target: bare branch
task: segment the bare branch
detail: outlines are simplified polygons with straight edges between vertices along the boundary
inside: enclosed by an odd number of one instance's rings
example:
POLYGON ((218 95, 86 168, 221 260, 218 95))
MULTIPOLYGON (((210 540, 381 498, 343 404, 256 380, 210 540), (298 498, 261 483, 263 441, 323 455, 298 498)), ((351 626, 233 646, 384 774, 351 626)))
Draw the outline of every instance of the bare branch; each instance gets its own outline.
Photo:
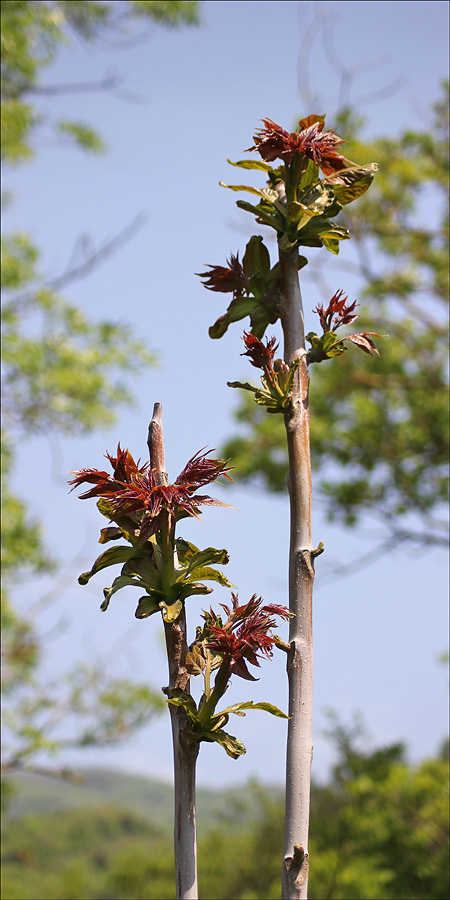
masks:
POLYGON ((24 310, 39 290, 46 289, 54 291, 60 290, 69 284, 87 277, 91 272, 108 259, 130 240, 144 225, 147 220, 147 216, 141 212, 127 227, 97 250, 92 252, 90 256, 79 265, 67 271, 61 275, 48 280, 12 298, 4 305, 5 309, 12 308, 16 311, 24 310))

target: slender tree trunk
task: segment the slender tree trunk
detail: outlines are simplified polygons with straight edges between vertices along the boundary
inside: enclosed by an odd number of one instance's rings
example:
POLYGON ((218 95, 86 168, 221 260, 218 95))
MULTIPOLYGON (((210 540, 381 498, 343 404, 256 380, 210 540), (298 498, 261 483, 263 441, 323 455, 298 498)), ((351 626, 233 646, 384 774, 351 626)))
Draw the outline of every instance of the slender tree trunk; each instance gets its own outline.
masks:
MULTIPOLYGON (((186 723, 186 715, 183 709, 170 704, 174 762, 174 844, 177 900, 198 900, 196 819, 195 814, 195 791, 196 763, 199 747, 198 742, 188 742, 183 734, 186 723)), ((169 697, 176 688, 189 693, 189 676, 185 665, 187 648, 185 608, 174 623, 164 623, 169 669, 169 686, 163 690, 169 697)), ((161 416, 162 410, 160 403, 156 402, 149 428, 148 441, 151 469, 159 484, 168 484, 168 477, 165 468, 164 442, 161 416)))
POLYGON ((308 874, 308 843, 312 749, 313 653, 312 628, 312 599, 314 575, 314 557, 318 553, 313 550, 311 528, 312 502, 308 388, 309 380, 305 346, 303 310, 297 268, 298 250, 280 251, 281 289, 281 319, 284 335, 284 357, 287 364, 300 357, 293 394, 293 412, 286 420, 289 467, 288 481, 290 502, 289 608, 295 614, 290 623, 290 648, 287 665, 289 688, 289 714, 287 751, 285 836, 282 887, 282 900, 304 900, 307 896, 308 874))
MULTIPOLYGON (((187 742, 183 736, 183 730, 186 724, 186 716, 183 708, 170 705, 174 760, 174 844, 177 900, 198 900, 197 865, 197 848, 195 802, 196 763, 199 749, 198 742, 187 742)), ((174 624, 165 624, 165 633, 169 662, 169 686, 165 693, 169 694, 175 688, 180 688, 185 691, 189 692, 189 677, 184 664, 187 650, 185 614, 184 610, 174 624)))

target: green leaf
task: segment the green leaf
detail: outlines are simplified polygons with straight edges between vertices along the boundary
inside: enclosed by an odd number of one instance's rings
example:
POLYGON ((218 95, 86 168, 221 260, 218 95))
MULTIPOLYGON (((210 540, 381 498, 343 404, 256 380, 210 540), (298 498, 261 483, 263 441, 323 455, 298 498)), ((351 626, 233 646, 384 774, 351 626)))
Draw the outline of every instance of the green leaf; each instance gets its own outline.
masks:
POLYGON ((238 207, 253 214, 259 220, 278 231, 283 231, 285 227, 285 217, 274 208, 270 208, 259 205, 255 206, 243 200, 239 200, 235 202, 238 207))
POLYGON ((202 740, 215 741, 221 745, 229 756, 235 759, 246 753, 245 745, 235 737, 221 730, 216 731, 204 732, 201 737, 202 740))
POLYGON ((214 581, 227 588, 236 588, 220 570, 205 566, 199 566, 192 570, 189 577, 185 579, 184 583, 189 584, 195 581, 205 580, 214 581))
POLYGON ((113 582, 110 588, 103 588, 104 598, 105 598, 100 607, 101 611, 106 611, 109 605, 110 600, 114 593, 115 593, 122 588, 128 586, 135 586, 142 590, 142 583, 126 576, 120 575, 113 582))
POLYGON ((195 553, 201 552, 198 547, 182 538, 176 538, 175 543, 176 548, 179 561, 183 567, 187 566, 190 560, 195 553))
POLYGON ((124 515, 116 516, 113 507, 106 499, 100 498, 97 503, 97 507, 100 513, 110 521, 114 521, 119 528, 124 532, 124 537, 131 542, 135 541, 134 531, 139 527, 137 519, 135 519, 128 515, 124 515))
POLYGON ((239 297, 233 299, 229 305, 226 313, 218 319, 214 325, 210 327, 209 332, 210 337, 214 339, 222 337, 227 331, 229 324, 235 321, 238 321, 251 314, 257 302, 254 297, 239 297))
POLYGON ((160 607, 164 621, 168 623, 174 622, 179 616, 183 608, 183 604, 180 600, 176 600, 174 604, 168 605, 163 601, 160 602, 160 607))
POLYGON ((139 599, 135 614, 135 618, 142 619, 148 617, 153 614, 161 611, 160 606, 160 595, 156 593, 153 595, 145 595, 139 599))
POLYGON ((287 208, 287 212, 291 220, 301 229, 308 222, 310 218, 323 215, 326 209, 331 203, 333 196, 333 192, 332 188, 323 188, 321 181, 303 194, 300 201, 294 201, 290 203, 287 208))
POLYGON ((256 169, 264 171, 268 173, 273 172, 273 168, 266 163, 258 160, 240 160, 236 162, 232 162, 229 158, 227 161, 230 165, 239 167, 248 170, 252 169, 256 169))
POLYGON ((174 689, 171 696, 168 698, 167 702, 172 705, 184 708, 191 722, 198 722, 197 707, 194 698, 186 692, 180 689, 174 689))
POLYGON ((321 217, 311 218, 306 226, 299 231, 297 242, 298 245, 311 246, 320 246, 323 244, 329 251, 337 254, 339 251, 339 241, 349 239, 351 235, 347 229, 321 217), (316 242, 319 238, 319 243, 316 242))
POLYGON ((122 531, 120 528, 113 526, 108 526, 101 529, 100 534, 99 543, 103 544, 111 541, 120 539, 124 536, 122 531))
POLYGON ((330 331, 324 333, 320 340, 321 347, 325 352, 339 339, 336 334, 330 331))
POLYGON ((324 246, 327 250, 335 255, 338 255, 340 247, 339 242, 337 238, 326 235, 322 235, 321 237, 324 246))
POLYGON ((277 717, 288 719, 289 717, 277 707, 270 703, 265 702, 253 703, 253 701, 246 702, 233 704, 216 715, 220 716, 232 713, 239 715, 245 715, 244 710, 256 709, 266 711, 277 717))
POLYGON ((243 259, 243 264, 246 274, 250 277, 257 275, 261 275, 266 282, 270 275, 270 257, 269 252, 264 244, 262 236, 252 236, 246 246, 246 250, 243 259))
POLYGON ((248 383, 243 383, 236 381, 234 382, 227 382, 227 386, 234 388, 239 388, 250 391, 250 392, 255 393, 259 390, 248 383))
POLYGON ((223 182, 219 182, 219 185, 234 191, 238 192, 243 191, 251 193, 264 199, 267 199, 267 191, 264 191, 264 189, 258 189, 250 186, 242 185, 230 185, 223 182))
POLYGON ((211 593, 212 589, 201 583, 195 582, 188 582, 177 587, 177 592, 180 600, 184 601, 188 596, 199 594, 205 595, 211 593))
POLYGON ((341 205, 345 205, 358 198, 368 190, 379 167, 378 163, 373 163, 362 166, 349 167, 333 174, 322 180, 322 185, 328 185, 334 189, 335 197, 341 205))
POLYGON ((90 571, 81 574, 78 579, 78 583, 81 585, 86 585, 94 574, 107 567, 127 561, 136 551, 133 547, 120 546, 116 547, 110 548, 100 555, 95 561, 90 571))
POLYGON ((142 585, 152 590, 162 592, 161 575, 157 568, 152 562, 150 558, 146 558, 142 556, 135 556, 125 563, 121 574, 130 576, 135 575, 142 579, 142 585))
POLYGON ((189 560, 187 568, 188 572, 192 572, 196 567, 211 564, 228 564, 229 560, 229 555, 227 549, 218 549, 209 547, 202 550, 198 550, 192 554, 189 560))

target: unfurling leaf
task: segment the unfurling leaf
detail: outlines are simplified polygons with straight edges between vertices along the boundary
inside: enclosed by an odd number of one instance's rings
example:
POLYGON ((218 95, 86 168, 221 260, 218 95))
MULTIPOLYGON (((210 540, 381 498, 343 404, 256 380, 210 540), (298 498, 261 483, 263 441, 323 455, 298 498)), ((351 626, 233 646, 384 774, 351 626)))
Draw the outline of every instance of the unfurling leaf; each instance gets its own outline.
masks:
POLYGON ((350 335, 341 339, 343 341, 349 341, 357 345, 364 352, 370 355, 374 354, 379 355, 379 352, 377 348, 369 335, 380 338, 387 337, 387 335, 382 335, 372 332, 365 332, 350 335))

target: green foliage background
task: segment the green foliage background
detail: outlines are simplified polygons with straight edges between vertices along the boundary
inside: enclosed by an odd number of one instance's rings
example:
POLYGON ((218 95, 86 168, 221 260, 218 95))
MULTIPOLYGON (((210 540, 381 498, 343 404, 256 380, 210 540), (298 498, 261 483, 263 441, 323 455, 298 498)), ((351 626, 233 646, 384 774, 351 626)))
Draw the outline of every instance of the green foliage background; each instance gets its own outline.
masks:
MULTIPOLYGON (((311 900, 443 900, 448 896, 448 765, 446 749, 415 767, 407 762, 402 744, 383 747, 368 752, 360 749, 360 727, 344 728, 334 721, 331 731, 339 758, 328 785, 313 785, 310 852, 313 862, 310 889, 311 900)), ((106 779, 110 800, 117 796, 116 804, 29 814, 9 823, 3 842, 3 900, 50 900, 64 897, 73 900, 126 900, 138 897, 157 900, 174 897, 171 825, 171 788, 148 784, 147 817, 136 809, 135 779, 118 776, 119 792, 114 787, 113 772, 106 779), (152 810, 151 792, 155 790, 152 810)), ((275 900, 280 896, 279 875, 284 819, 282 793, 253 786, 237 793, 199 791, 199 850, 200 896, 212 900, 275 900)), ((22 788, 22 810, 26 802, 26 791, 22 788)))
MULTIPOLYGON (((34 620, 17 609, 12 591, 32 576, 55 571, 56 565, 44 541, 41 523, 30 517, 25 500, 13 493, 10 486, 16 442, 31 435, 62 434, 87 434, 114 421, 117 411, 134 403, 129 381, 155 362, 155 355, 123 322, 93 320, 64 298, 60 289, 90 271, 118 248, 128 232, 89 254, 75 270, 45 281, 40 271, 40 251, 32 236, 20 230, 2 236, 2 373, 3 397, 2 448, 2 677, 4 733, 2 775, 33 761, 41 750, 52 755, 62 747, 110 744, 127 736, 165 706, 161 697, 147 686, 107 677, 99 666, 77 665, 49 685, 43 678, 41 668, 43 653, 34 620), (63 739, 58 729, 59 722, 72 720, 72 736, 63 739)), ((37 0, 10 0, 1 3, 2 97, 2 157, 5 173, 33 158, 37 135, 44 126, 60 139, 69 140, 84 152, 101 153, 105 148, 100 133, 80 121, 44 119, 38 111, 36 96, 61 92, 63 88, 41 86, 41 75, 63 47, 75 39, 89 42, 99 36, 134 31, 145 19, 170 28, 198 23, 198 3, 161 0, 132 0, 124 4, 76 0, 72 2, 41 2, 37 0)), ((2 199, 6 208, 12 199, 6 192, 2 199)), ((93 88, 100 90, 106 86, 101 82, 93 88)))

